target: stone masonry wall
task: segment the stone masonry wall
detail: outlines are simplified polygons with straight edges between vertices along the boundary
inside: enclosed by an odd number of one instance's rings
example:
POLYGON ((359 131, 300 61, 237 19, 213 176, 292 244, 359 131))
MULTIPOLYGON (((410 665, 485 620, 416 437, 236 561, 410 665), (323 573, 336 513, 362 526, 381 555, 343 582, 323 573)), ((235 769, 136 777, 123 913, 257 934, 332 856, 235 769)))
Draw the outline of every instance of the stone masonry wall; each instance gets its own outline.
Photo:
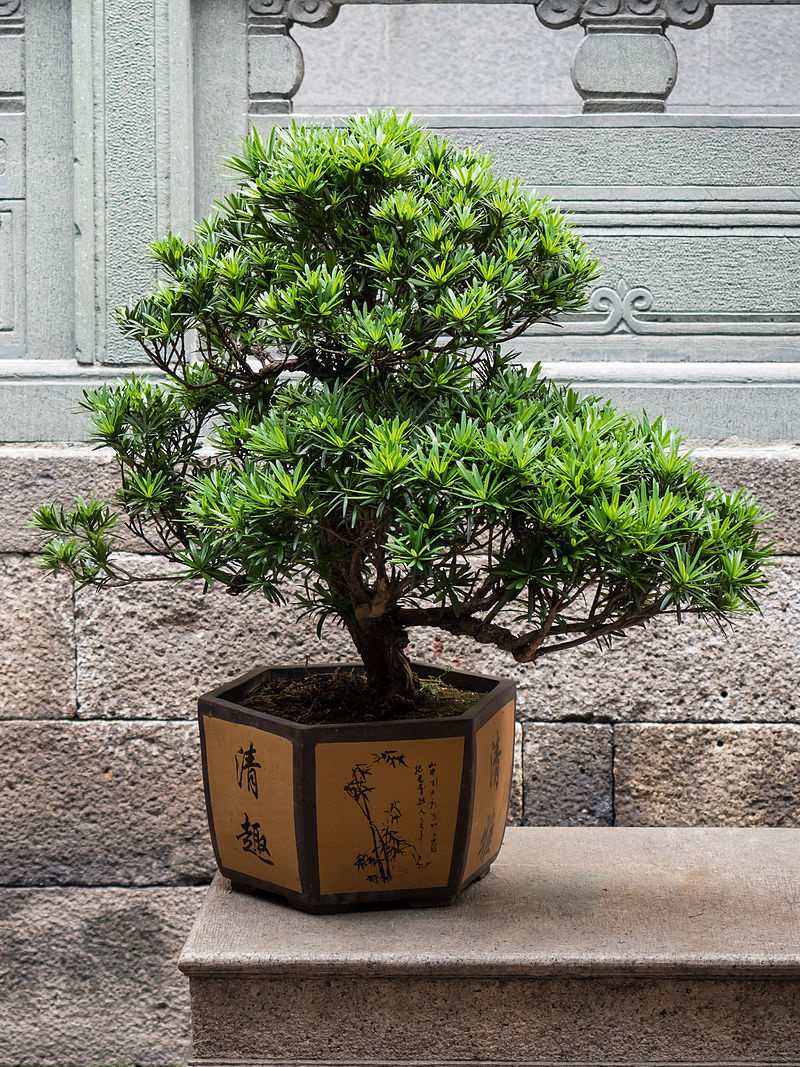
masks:
MULTIPOLYGON (((186 588, 178 592, 156 584, 111 591, 81 590, 39 576, 32 557, 38 536, 22 527, 31 508, 44 499, 113 489, 113 468, 107 457, 82 446, 0 446, 0 515, 4 540, 0 564, 0 636, 4 683, 0 692, 0 806, 3 811, 0 880, 0 1064, 179 1063, 188 1041, 187 986, 173 965, 214 868, 204 815, 194 704, 195 695, 261 662, 353 659, 346 637, 331 627, 322 646, 293 610, 186 588)), ((587 645, 530 669, 512 665, 501 654, 425 630, 415 635, 413 653, 420 660, 515 675, 519 684, 518 762, 511 820, 530 825, 800 825, 800 525, 800 447, 706 448, 698 457, 722 484, 750 486, 774 514, 768 528, 779 553, 762 614, 742 621, 728 637, 696 624, 667 622, 630 637, 608 652, 587 645)), ((130 566, 152 564, 130 543, 130 566)))

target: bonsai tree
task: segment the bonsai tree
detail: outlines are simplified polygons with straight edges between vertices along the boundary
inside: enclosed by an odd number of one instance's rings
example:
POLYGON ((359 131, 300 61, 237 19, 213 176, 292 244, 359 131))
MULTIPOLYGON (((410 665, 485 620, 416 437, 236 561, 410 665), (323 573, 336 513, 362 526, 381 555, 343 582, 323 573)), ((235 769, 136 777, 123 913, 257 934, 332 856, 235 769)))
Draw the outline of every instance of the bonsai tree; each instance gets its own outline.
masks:
POLYGON ((561 214, 511 179, 495 176, 488 157, 453 146, 392 113, 377 113, 333 129, 297 126, 273 131, 266 144, 253 132, 229 164, 240 178, 236 190, 197 226, 193 242, 171 234, 151 246, 166 279, 153 293, 117 313, 125 335, 141 345, 164 381, 138 376, 86 393, 94 440, 116 453, 122 482, 115 501, 43 506, 33 521, 52 536, 41 552, 44 567, 95 586, 139 581, 115 557, 115 531, 122 523, 175 565, 169 580, 197 579, 237 595, 260 593, 275 602, 291 593, 319 626, 335 618, 348 630, 384 715, 415 700, 420 684, 406 654, 411 627, 431 627, 496 646, 522 664, 587 641, 608 641, 663 614, 698 615, 719 623, 755 607, 769 549, 758 544, 759 507, 743 493, 725 494, 696 469, 676 432, 550 382, 514 363, 501 347, 535 323, 579 308, 597 266, 561 214))

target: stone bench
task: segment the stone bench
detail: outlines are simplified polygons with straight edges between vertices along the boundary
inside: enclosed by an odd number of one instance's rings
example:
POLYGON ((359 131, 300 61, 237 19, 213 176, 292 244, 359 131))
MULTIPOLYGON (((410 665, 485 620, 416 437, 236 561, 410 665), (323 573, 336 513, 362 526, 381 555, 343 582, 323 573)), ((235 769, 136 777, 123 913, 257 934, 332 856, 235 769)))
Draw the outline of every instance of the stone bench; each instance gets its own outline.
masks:
POLYGON ((777 829, 509 828, 501 855, 489 875, 449 909, 387 909, 333 916, 309 916, 264 898, 234 892, 218 874, 182 954, 179 966, 191 981, 193 1037, 189 1065, 358 1064, 800 1064, 800 830, 777 829))

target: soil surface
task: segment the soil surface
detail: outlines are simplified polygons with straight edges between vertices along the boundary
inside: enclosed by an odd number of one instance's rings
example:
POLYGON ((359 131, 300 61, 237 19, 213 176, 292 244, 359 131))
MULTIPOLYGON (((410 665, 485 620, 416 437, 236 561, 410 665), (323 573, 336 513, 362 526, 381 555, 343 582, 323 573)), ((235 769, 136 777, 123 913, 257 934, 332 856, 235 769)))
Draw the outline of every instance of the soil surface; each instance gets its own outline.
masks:
POLYGON ((455 688, 436 678, 421 680, 421 689, 415 701, 382 702, 368 686, 364 677, 351 671, 338 671, 331 674, 317 674, 302 678, 277 677, 241 698, 238 702, 244 707, 269 713, 302 724, 331 724, 381 721, 393 719, 438 718, 457 716, 467 711, 482 694, 455 688))

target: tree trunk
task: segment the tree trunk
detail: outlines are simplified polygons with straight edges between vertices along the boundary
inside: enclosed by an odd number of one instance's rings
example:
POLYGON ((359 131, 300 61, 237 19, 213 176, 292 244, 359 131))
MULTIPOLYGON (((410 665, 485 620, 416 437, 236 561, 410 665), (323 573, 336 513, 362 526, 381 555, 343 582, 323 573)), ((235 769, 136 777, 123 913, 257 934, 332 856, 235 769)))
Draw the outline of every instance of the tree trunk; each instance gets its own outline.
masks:
MULTIPOLYGON (((419 690, 419 682, 408 659, 403 651, 408 643, 408 636, 403 628, 390 625, 385 616, 373 624, 368 623, 364 625, 354 619, 346 621, 346 625, 365 667, 367 681, 382 703, 397 705, 414 701, 419 690)), ((387 708, 387 716, 391 716, 391 708, 387 708)))

